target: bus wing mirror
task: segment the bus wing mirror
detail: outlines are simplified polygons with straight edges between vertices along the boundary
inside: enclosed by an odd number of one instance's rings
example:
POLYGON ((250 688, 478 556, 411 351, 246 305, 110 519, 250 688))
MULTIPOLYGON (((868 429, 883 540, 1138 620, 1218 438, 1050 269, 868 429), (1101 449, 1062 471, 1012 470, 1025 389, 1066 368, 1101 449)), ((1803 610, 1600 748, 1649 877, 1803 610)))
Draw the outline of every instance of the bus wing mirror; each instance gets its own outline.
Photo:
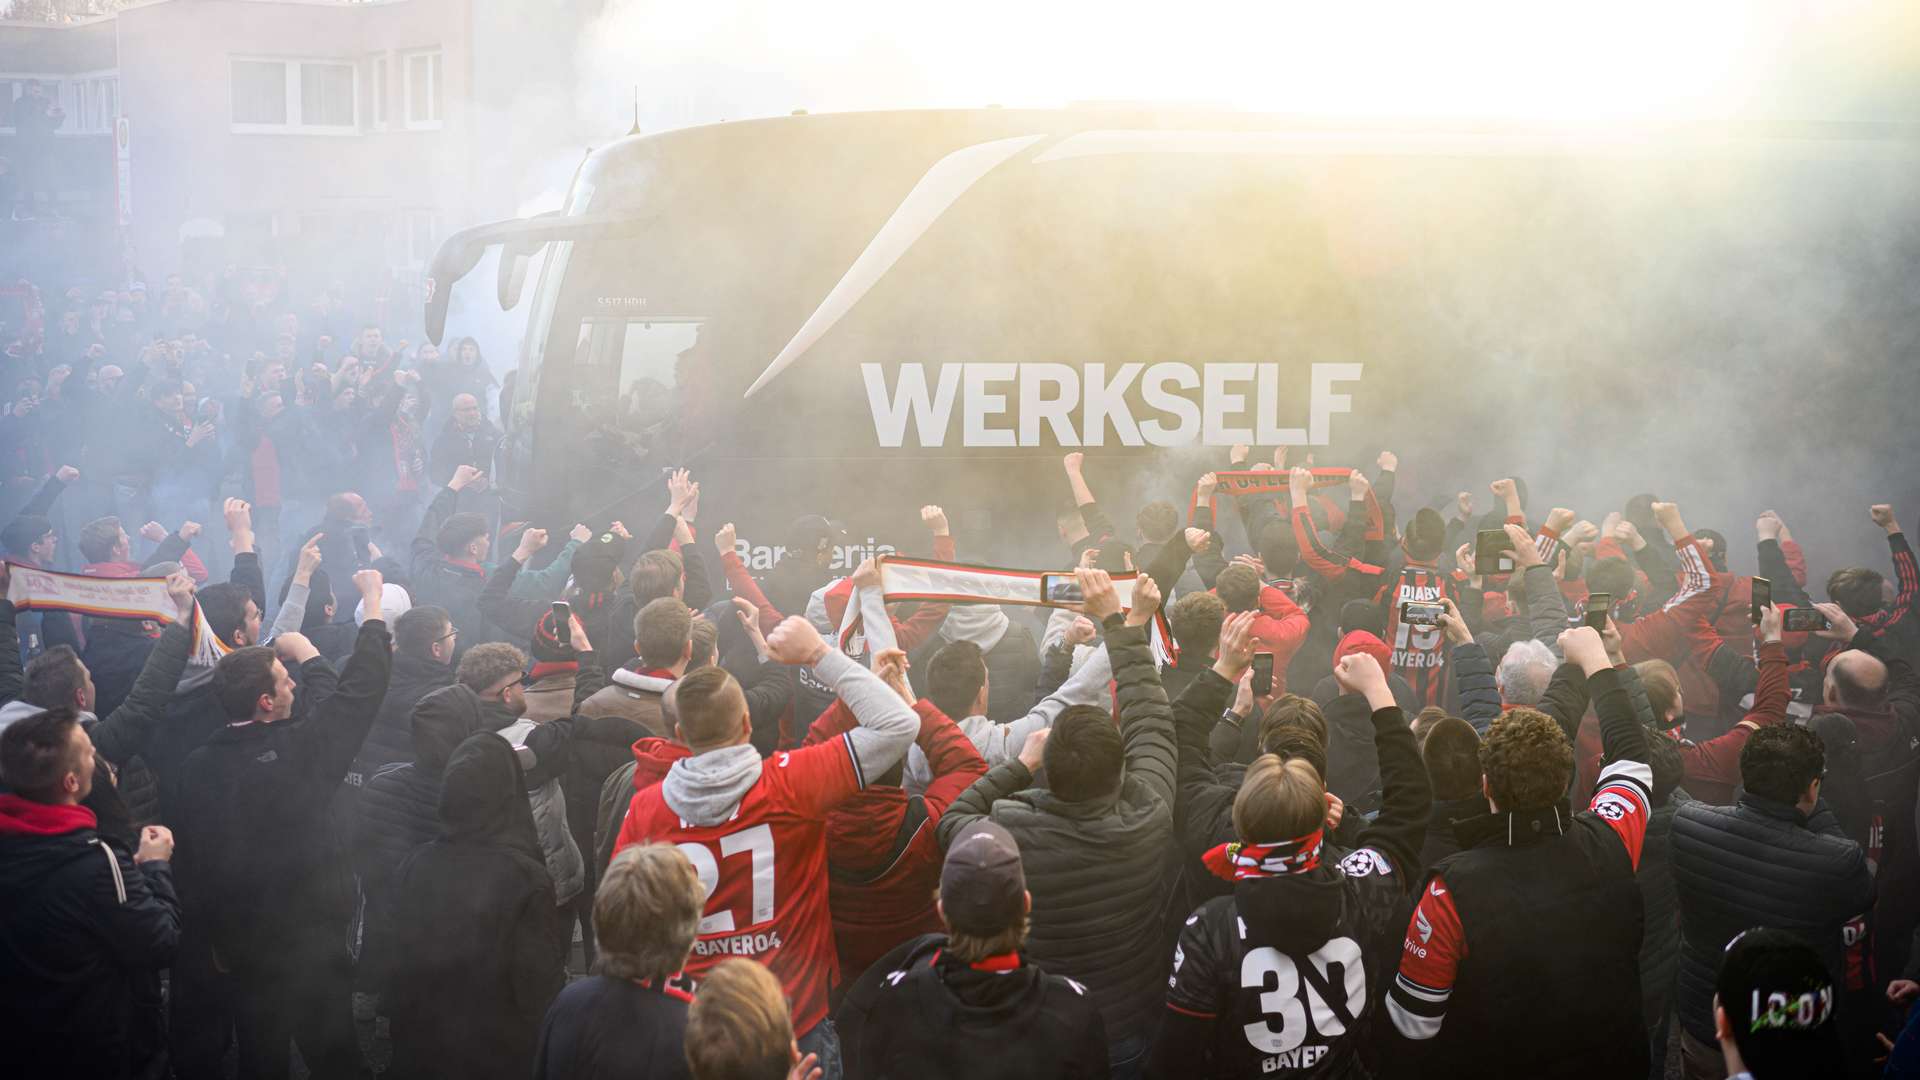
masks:
POLYGON ((545 245, 554 241, 590 240, 618 237, 640 229, 645 223, 629 214, 603 214, 563 216, 555 212, 529 218, 490 223, 462 230, 445 239, 431 263, 425 285, 425 328, 428 339, 438 345, 443 339, 452 290, 478 263, 488 247, 503 244, 501 274, 495 291, 503 309, 512 307, 518 300, 528 262, 545 245))

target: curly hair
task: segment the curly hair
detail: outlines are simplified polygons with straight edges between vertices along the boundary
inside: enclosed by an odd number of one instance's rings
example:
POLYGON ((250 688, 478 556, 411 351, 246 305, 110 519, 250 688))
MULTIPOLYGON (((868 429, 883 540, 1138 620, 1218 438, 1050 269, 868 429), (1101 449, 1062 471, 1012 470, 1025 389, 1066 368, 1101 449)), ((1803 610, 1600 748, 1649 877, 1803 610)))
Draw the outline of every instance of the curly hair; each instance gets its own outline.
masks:
POLYGON ((1522 706, 1506 712, 1489 728, 1478 753, 1490 798, 1502 812, 1540 810, 1556 804, 1565 794, 1573 771, 1573 752, 1558 724, 1543 712, 1522 706))

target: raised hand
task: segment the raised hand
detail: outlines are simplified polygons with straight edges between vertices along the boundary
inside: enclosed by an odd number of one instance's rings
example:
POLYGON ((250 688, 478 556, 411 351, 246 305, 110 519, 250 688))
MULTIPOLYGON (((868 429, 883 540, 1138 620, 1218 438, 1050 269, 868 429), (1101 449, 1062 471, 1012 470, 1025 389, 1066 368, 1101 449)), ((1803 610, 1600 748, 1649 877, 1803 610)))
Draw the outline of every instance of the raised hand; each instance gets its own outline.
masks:
POLYGON ((1076 475, 1082 472, 1084 464, 1084 452, 1074 451, 1063 456, 1063 468, 1070 475, 1076 475))
POLYGON ((1230 682, 1238 682, 1241 676, 1251 665, 1253 653, 1252 625, 1258 613, 1253 610, 1228 615, 1222 623, 1214 671, 1230 682))
POLYGON ((276 635, 271 642, 271 646, 277 658, 287 665, 296 666, 319 655, 318 651, 304 634, 297 632, 285 632, 276 635))
POLYGON ((523 564, 548 543, 548 533, 545 529, 527 528, 522 532, 513 555, 514 560, 523 564))
POLYGON ((451 489, 458 492, 476 484, 483 479, 484 473, 474 466, 462 464, 456 468, 454 475, 447 485, 451 489))
POLYGON ((811 665, 819 662, 829 651, 827 644, 816 628, 802 616, 789 616, 781 622, 767 638, 768 652, 772 658, 784 664, 797 665, 811 665))
POLYGON ((1440 623, 1446 640, 1451 644, 1458 646, 1472 643, 1473 636, 1453 599, 1442 596, 1441 601, 1446 610, 1440 617, 1440 623))
POLYGON ((875 559, 867 558, 858 565, 851 577, 852 584, 857 587, 883 588, 883 579, 875 559))
POLYGON ((1251 447, 1245 444, 1235 444, 1230 448, 1229 463, 1237 467, 1244 464, 1250 456, 1251 447))
POLYGON ((1203 499, 1209 498, 1218 490, 1219 481, 1216 472, 1207 472, 1200 477, 1197 486, 1199 495, 1203 499))
POLYGON ((922 507, 920 511, 920 516, 923 523, 936 538, 950 535, 949 522, 944 510, 939 506, 930 504, 922 507))
POLYGON ((1760 619, 1755 628, 1755 639, 1765 643, 1779 643, 1781 639, 1783 616, 1782 609, 1776 604, 1768 604, 1760 609, 1760 619))
POLYGON ((169 828, 159 825, 149 825, 142 829, 137 850, 133 860, 136 865, 148 862, 169 862, 175 849, 175 840, 169 828))
POLYGON ((1359 469, 1351 470, 1349 478, 1350 496, 1351 501, 1360 501, 1364 499, 1372 486, 1359 469))
POLYGON ((1140 574, 1134 580, 1131 602, 1125 621, 1126 625, 1135 627, 1144 625, 1151 620, 1160 603, 1162 598, 1158 585, 1149 574, 1140 574))
POLYGON ((1397 470, 1397 455, 1390 451, 1382 450, 1375 461, 1379 470, 1383 472, 1393 472, 1397 470))
POLYGON ((1083 615, 1077 615, 1068 626, 1064 634, 1064 641, 1070 648, 1092 642, 1096 636, 1097 628, 1091 620, 1083 615))
POLYGON ((1052 728, 1041 728, 1030 732, 1018 756, 1018 760, 1027 767, 1030 773, 1037 772, 1044 762, 1044 747, 1052 728))
POLYGON ((305 585, 310 583, 313 572, 320 567, 323 560, 320 545, 326 534, 317 533, 306 541, 300 550, 294 576, 296 582, 305 585))
POLYGON ((1617 542, 1633 551, 1637 551, 1646 548, 1647 542, 1633 523, 1623 517, 1613 525, 1612 537, 1617 542))
POLYGON ((1875 524, 1881 526, 1889 535, 1901 531, 1895 514, 1890 504, 1876 504, 1870 507, 1870 515, 1875 524))
POLYGON ((1091 568, 1077 568, 1075 572, 1077 583, 1083 597, 1082 609, 1086 615, 1097 621, 1103 621, 1107 616, 1120 612, 1120 600, 1107 571, 1091 568))
POLYGON ((383 577, 379 571, 369 568, 356 571, 353 575, 352 580, 360 595, 365 621, 382 619, 383 577))
POLYGON ((185 623, 191 620, 196 601, 194 584, 190 576, 183 570, 174 573, 167 578, 167 592, 175 605, 179 621, 185 623))
POLYGON ((633 539, 632 535, 623 522, 616 520, 610 524, 609 531, 624 540, 629 541, 633 539))
POLYGON ((1456 494, 1456 505, 1458 516, 1463 519, 1470 519, 1473 513, 1474 505, 1472 492, 1463 490, 1456 494))
POLYGON ((1386 675, 1375 658, 1367 653, 1356 651, 1341 658, 1334 668, 1334 677, 1344 692, 1359 694, 1367 698, 1370 708, 1377 709, 1392 706, 1395 702, 1386 675))
POLYGON ((1568 544, 1576 547, 1594 540, 1599 536, 1600 528, 1586 518, 1574 523, 1565 535, 1565 539, 1568 544))
POLYGON ((1823 614, 1830 624, 1828 629, 1813 631, 1816 636, 1845 643, 1850 642, 1857 632, 1857 627, 1854 621, 1838 604, 1829 602, 1815 602, 1812 606, 1823 614))
POLYGON ((1193 527, 1184 529, 1184 538, 1190 551, 1204 551, 1209 547, 1211 534, 1206 530, 1193 527))
POLYGON ((179 529, 179 535, 189 543, 201 533, 203 527, 200 523, 192 521, 185 521, 179 529))
POLYGON ((669 499, 668 513, 678 517, 683 515, 687 502, 692 498, 693 486, 689 470, 680 467, 668 473, 667 480, 669 499))
POLYGON ((1764 541, 1771 540, 1778 541, 1784 526, 1782 520, 1776 512, 1772 510, 1763 511, 1756 519, 1755 524, 1756 533, 1759 540, 1764 541))
POLYGON ((583 523, 578 523, 569 531, 569 538, 576 543, 586 543, 592 539, 593 533, 589 527, 583 523))
POLYGON ((235 554, 253 551, 254 546, 254 537, 252 525, 250 504, 242 499, 228 497, 223 504, 223 514, 229 535, 231 549, 235 554))
POLYGON ((1559 635, 1558 643, 1567 661, 1579 666, 1586 674, 1591 675, 1612 665, 1600 632, 1583 625, 1570 628, 1559 635))
POLYGON ((167 534, 165 528, 156 521, 149 521, 140 528, 139 532, 142 537, 157 543, 166 540, 167 534))
POLYGON ((1533 538, 1519 525, 1508 523, 1502 526, 1513 544, 1513 557, 1517 571, 1523 571, 1529 567, 1544 565, 1533 538))
POLYGON ((1292 501, 1291 505, 1297 507, 1305 504, 1311 480, 1311 474, 1309 470, 1303 467, 1297 467, 1289 470, 1289 493, 1292 501))
POLYGON ((713 537, 713 542, 720 554, 724 555, 735 552, 736 542, 736 531, 733 523, 729 522, 722 525, 715 533, 713 537))
POLYGON ((882 650, 876 654, 873 660, 872 670, 908 705, 913 705, 916 700, 912 692, 907 675, 909 665, 906 653, 902 650, 895 648, 882 650))
POLYGON ((1563 507, 1556 507, 1549 511, 1544 527, 1557 535, 1564 536, 1574 521, 1576 516, 1572 509, 1563 507))
POLYGON ((1676 502, 1655 502, 1650 505, 1656 520, 1669 537, 1676 540, 1688 534, 1676 502))
POLYGON ((55 477, 64 484, 70 484, 78 480, 81 474, 77 468, 69 465, 62 465, 55 472, 55 477))

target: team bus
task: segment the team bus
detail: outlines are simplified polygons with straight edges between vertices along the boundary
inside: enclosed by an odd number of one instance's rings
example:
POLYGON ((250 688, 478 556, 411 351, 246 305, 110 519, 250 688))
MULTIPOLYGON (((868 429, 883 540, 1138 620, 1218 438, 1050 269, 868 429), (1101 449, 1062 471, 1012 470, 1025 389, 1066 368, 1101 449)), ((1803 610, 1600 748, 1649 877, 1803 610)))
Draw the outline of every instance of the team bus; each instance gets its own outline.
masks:
POLYGON ((1232 112, 1106 107, 1042 111, 992 109, 795 115, 624 138, 587 155, 557 212, 469 229, 445 242, 430 270, 428 337, 443 335, 452 290, 491 247, 500 250, 492 303, 530 305, 495 476, 527 515, 553 523, 657 510, 662 469, 685 464, 725 503, 700 521, 733 519, 759 545, 803 512, 844 521, 855 543, 902 535, 921 503, 946 502, 974 556, 1012 558, 1067 496, 1059 456, 1084 449, 1097 493, 1123 505, 1150 489, 1171 496, 1240 442, 1370 469, 1381 448, 1418 452, 1426 476, 1493 475, 1524 460, 1576 491, 1592 455, 1623 474, 1660 476, 1701 452, 1820 451, 1815 424, 1859 421, 1831 402, 1793 405, 1783 380, 1809 377, 1808 346, 1893 283, 1847 272, 1837 247, 1889 220, 1916 177, 1912 139, 1838 129, 1574 139, 1525 131, 1329 127, 1232 112), (1793 314, 1796 289, 1817 287, 1820 311, 1793 314))

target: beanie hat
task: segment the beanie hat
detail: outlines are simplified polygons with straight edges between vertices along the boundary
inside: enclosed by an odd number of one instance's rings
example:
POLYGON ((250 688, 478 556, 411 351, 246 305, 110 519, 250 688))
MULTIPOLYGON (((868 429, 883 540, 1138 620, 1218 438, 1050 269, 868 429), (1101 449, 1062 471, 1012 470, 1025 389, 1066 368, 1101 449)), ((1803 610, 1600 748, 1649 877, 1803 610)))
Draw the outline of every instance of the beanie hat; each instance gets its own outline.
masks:
POLYGON ((574 648, 569 644, 563 644, 559 637, 554 612, 550 608, 539 617, 531 642, 531 658, 533 662, 529 675, 530 679, 537 680, 558 674, 577 672, 578 666, 574 648))
POLYGON ((581 593, 590 595, 609 591, 613 585, 614 573, 623 562, 626 550, 626 540, 615 533, 607 531, 594 535, 576 550, 571 567, 574 584, 581 593))
POLYGON ((1391 672, 1391 650, 1382 639, 1371 633, 1364 631, 1353 631, 1345 635, 1338 644, 1334 656, 1333 664, 1336 669, 1341 661, 1347 656, 1356 653, 1362 653, 1372 656, 1377 662, 1383 672, 1391 672))

